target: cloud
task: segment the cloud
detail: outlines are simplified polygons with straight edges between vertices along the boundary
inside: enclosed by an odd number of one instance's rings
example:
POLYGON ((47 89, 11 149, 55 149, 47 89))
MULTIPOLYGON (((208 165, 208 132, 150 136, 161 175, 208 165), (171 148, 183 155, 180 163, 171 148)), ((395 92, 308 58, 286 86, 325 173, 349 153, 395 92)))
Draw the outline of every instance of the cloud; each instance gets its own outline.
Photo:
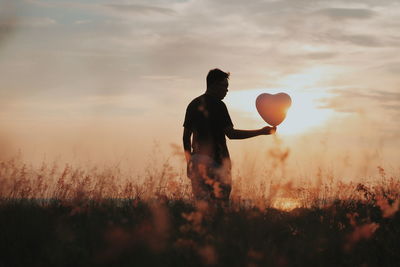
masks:
POLYGON ((4 1, 6 2, 0 2, 0 46, 4 43, 9 40, 16 30, 18 21, 18 18, 15 6, 14 6, 13 2, 9 1, 4 1))
POLYGON ((77 20, 73 23, 80 25, 84 24, 88 24, 92 22, 91 20, 77 20))
POLYGON ((11 37, 14 32, 16 28, 16 21, 14 20, 0 20, 0 45, 1 45, 11 37))
POLYGON ((400 111, 400 106, 399 104, 395 105, 397 104, 383 104, 384 109, 391 110, 398 112, 400 111))
POLYGON ((346 43, 359 46, 366 47, 382 47, 389 44, 377 36, 372 34, 345 33, 345 32, 334 29, 335 30, 330 30, 316 34, 316 40, 322 42, 327 43, 331 43, 333 46, 332 42, 337 42, 346 43))
POLYGON ((366 96, 374 99, 383 103, 392 102, 400 102, 400 93, 398 92, 394 92, 379 90, 371 90, 368 96, 366 96))
POLYGON ((339 40, 351 43, 357 45, 367 47, 376 47, 383 46, 383 44, 381 40, 375 36, 374 35, 358 34, 339 34, 335 36, 335 40, 339 40))
MULTIPOLYGON (((329 86, 343 86, 330 92, 332 97, 321 100, 321 107, 351 113, 351 117, 359 118, 358 114, 373 114, 377 117, 389 114, 399 114, 399 96, 392 84, 399 84, 399 68, 399 57, 394 47, 390 47, 389 40, 399 40, 400 24, 396 23, 399 12, 384 0, 337 1, 293 0, 257 0, 245 2, 241 0, 192 0, 183 2, 162 0, 104 0, 100 1, 84 0, 45 0, 29 2, 18 14, 29 16, 38 29, 28 27, 14 35, 15 26, 21 18, 9 17, 7 26, 0 29, 0 43, 3 32, 9 46, 1 50, 0 71, 0 104, 1 117, 14 121, 19 118, 51 117, 68 125, 87 117, 108 118, 113 121, 123 117, 123 129, 134 121, 134 127, 143 132, 143 136, 161 138, 151 127, 160 128, 158 124, 151 123, 151 118, 165 124, 168 131, 181 130, 180 125, 185 107, 192 98, 203 92, 207 71, 215 66, 232 72, 231 91, 261 88, 279 88, 281 82, 299 73, 299 84, 310 77, 322 76, 323 89, 314 84, 310 84, 310 90, 323 90, 329 86), (302 77, 305 69, 329 67, 330 71, 302 77), (389 67, 378 71, 370 69, 376 65, 389 67), (329 79, 342 79, 331 85, 329 79), (371 3, 371 8, 367 8, 363 1, 371 3), (87 99, 94 96, 99 96, 95 100, 87 99), (369 88, 385 88, 379 90, 369 88)), ((133 133, 142 146, 146 144, 138 133, 133 133)), ((28 126, 21 127, 24 131, 29 133, 28 126)), ((171 134, 171 141, 179 135, 171 134)), ((117 131, 105 123, 107 128, 117 131)))
POLYGON ((145 5, 131 4, 108 4, 104 6, 112 10, 123 13, 136 14, 143 14, 147 15, 156 14, 173 15, 177 13, 173 10, 168 8, 162 7, 158 7, 145 5))
POLYGON ((362 113, 368 113, 372 114, 378 112, 377 108, 383 110, 383 111, 400 113, 400 92, 395 92, 376 89, 371 89, 348 88, 346 89, 333 89, 329 92, 334 96, 327 98, 322 99, 319 101, 323 104, 318 107, 332 109, 338 112, 346 112, 351 113, 355 112, 362 113))
POLYGON ((332 52, 314 52, 312 53, 308 53, 300 56, 303 57, 306 59, 315 60, 324 60, 333 58, 337 56, 339 54, 332 52))
POLYGON ((45 27, 57 24, 56 20, 53 19, 48 17, 24 17, 26 18, 21 18, 21 19, 17 24, 18 26, 33 27, 45 27))
MULTIPOLYGON (((71 2, 73 1, 51 1, 31 0, 24 0, 25 3, 42 8, 73 8, 80 9, 89 10, 93 8, 97 9, 98 5, 92 4, 80 3, 77 1, 71 2)), ((84 2, 86 1, 81 1, 84 2)))
MULTIPOLYGON (((387 44, 384 33, 377 31, 375 21, 379 19, 386 20, 371 9, 361 9, 359 3, 350 2, 350 6, 359 8, 342 8, 344 2, 316 1, 252 1, 245 4, 237 0, 226 1, 196 0, 183 2, 156 0, 149 5, 145 2, 109 1, 105 4, 88 1, 44 1, 30 0, 31 5, 49 19, 55 10, 61 14, 65 11, 70 17, 66 23, 60 23, 48 31, 38 32, 36 39, 28 40, 24 47, 31 46, 33 54, 42 51, 43 55, 33 62, 35 66, 25 70, 27 74, 25 83, 15 78, 17 71, 9 71, 12 75, 3 74, 3 78, 20 90, 32 90, 46 87, 61 91, 59 84, 68 85, 78 95, 88 93, 124 94, 129 91, 139 92, 145 88, 148 94, 161 93, 160 88, 173 88, 203 86, 203 76, 211 67, 219 67, 231 71, 237 79, 233 81, 239 89, 249 89, 272 86, 284 76, 300 72, 317 64, 335 64, 337 68, 350 69, 360 63, 358 55, 365 53, 364 48, 377 48, 368 50, 378 56, 387 44), (37 81, 41 73, 47 73, 46 83, 37 81), (373 25, 367 32, 361 22, 373 25), (334 23, 329 19, 336 16, 341 23, 334 23), (195 86, 189 84, 199 80, 195 86), (82 25, 89 19, 89 25, 82 25), (305 46, 313 47, 308 50, 305 46)), ((380 59, 384 65, 387 59, 386 55, 380 59)), ((47 25, 44 19, 36 25, 47 25)), ((25 53, 24 58, 29 59, 29 53, 25 53)), ((16 43, 14 55, 18 52, 16 43)), ((11 68, 4 63, 4 69, 11 68)), ((47 20, 48 26, 53 21, 47 20)))
POLYGON ((174 10, 169 8, 149 5, 137 4, 124 4, 116 3, 110 4, 92 3, 83 1, 79 2, 59 1, 51 1, 29 0, 24 0, 28 3, 44 8, 58 8, 79 9, 87 11, 87 12, 96 13, 107 15, 112 15, 107 11, 111 11, 115 13, 122 14, 153 15, 155 14, 172 15, 176 14, 174 10))
POLYGON ((346 8, 324 8, 326 9, 321 9, 315 12, 314 14, 321 15, 328 17, 335 20, 354 19, 369 19, 375 16, 377 14, 373 11, 368 9, 346 8))
POLYGON ((390 73, 398 75, 400 75, 400 62, 390 62, 392 63, 388 63, 383 66, 383 70, 384 69, 390 73))

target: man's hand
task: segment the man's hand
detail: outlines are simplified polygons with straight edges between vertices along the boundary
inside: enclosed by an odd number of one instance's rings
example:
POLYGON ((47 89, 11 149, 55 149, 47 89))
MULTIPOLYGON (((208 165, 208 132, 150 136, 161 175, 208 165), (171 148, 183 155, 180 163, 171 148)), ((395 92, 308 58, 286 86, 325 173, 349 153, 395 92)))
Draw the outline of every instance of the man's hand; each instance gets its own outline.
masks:
POLYGON ((268 126, 265 127, 261 129, 262 134, 266 135, 275 134, 276 130, 276 126, 272 127, 268 126))

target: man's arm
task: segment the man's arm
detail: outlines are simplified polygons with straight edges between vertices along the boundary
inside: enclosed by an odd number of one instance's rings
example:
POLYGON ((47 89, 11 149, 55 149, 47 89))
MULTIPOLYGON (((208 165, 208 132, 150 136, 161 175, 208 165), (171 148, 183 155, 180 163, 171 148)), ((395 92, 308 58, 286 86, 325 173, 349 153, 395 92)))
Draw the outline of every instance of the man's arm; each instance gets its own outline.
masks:
POLYGON ((229 127, 225 129, 225 133, 228 138, 231 139, 244 139, 253 137, 261 135, 267 135, 274 134, 276 131, 276 127, 273 127, 267 126, 265 127, 260 129, 254 130, 242 130, 234 129, 233 127, 229 127))
POLYGON ((191 157, 191 139, 192 131, 189 129, 185 127, 183 133, 183 145, 185 154, 186 162, 189 162, 191 157))

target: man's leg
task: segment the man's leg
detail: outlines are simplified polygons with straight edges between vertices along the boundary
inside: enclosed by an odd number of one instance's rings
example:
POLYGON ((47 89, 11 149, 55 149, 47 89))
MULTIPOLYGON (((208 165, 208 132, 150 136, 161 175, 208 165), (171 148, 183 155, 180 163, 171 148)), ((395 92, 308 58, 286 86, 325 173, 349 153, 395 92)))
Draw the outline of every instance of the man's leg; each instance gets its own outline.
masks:
POLYGON ((211 180, 209 176, 209 171, 208 171, 210 163, 209 158, 201 155, 193 155, 191 160, 188 166, 188 175, 191 180, 192 190, 193 195, 196 200, 205 200, 209 201, 212 197, 212 186, 210 182, 211 180))
POLYGON ((214 190, 216 194, 215 195, 216 198, 224 202, 229 202, 230 195, 232 187, 231 186, 231 165, 229 160, 225 160, 221 166, 217 166, 213 171, 213 175, 215 182, 219 189, 215 190, 214 190))
POLYGON ((192 190, 195 200, 202 200, 222 202, 229 203, 229 199, 231 191, 231 167, 230 162, 226 163, 225 161, 222 166, 215 163, 210 157, 202 155, 193 155, 191 160, 188 166, 188 173, 191 180, 192 190))

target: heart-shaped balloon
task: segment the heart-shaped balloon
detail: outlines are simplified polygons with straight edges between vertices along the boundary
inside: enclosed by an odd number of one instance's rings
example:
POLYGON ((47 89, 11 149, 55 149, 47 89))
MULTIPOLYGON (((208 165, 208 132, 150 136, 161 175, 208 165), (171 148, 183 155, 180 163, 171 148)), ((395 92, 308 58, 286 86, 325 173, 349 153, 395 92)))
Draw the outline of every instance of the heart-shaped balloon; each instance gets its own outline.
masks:
POLYGON ((291 99, 289 95, 285 93, 272 94, 264 93, 258 96, 256 100, 256 107, 258 111, 261 116, 266 122, 272 126, 276 126, 283 122, 286 116, 287 111, 291 105, 291 99))

